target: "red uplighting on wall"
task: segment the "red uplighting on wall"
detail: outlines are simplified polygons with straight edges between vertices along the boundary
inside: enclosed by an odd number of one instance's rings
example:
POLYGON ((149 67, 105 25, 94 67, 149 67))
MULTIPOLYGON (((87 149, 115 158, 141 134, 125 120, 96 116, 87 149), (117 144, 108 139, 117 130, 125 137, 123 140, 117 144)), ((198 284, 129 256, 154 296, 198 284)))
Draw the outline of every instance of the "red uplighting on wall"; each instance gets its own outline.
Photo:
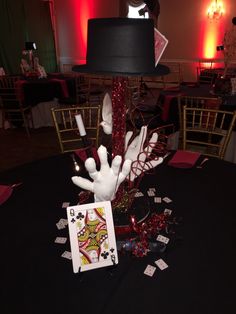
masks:
POLYGON ((203 28, 201 33, 202 35, 200 41, 201 39, 201 54, 203 59, 222 59, 222 55, 218 54, 222 52, 217 51, 216 47, 222 44, 224 33, 224 22, 222 19, 218 20, 215 19, 211 20, 205 16, 205 18, 203 24, 203 28))
POLYGON ((85 63, 86 59, 87 37, 87 25, 88 19, 89 19, 93 17, 94 10, 93 5, 93 0, 74 0, 72 4, 73 6, 75 28, 76 36, 76 42, 75 44, 76 50, 79 54, 80 60, 84 60, 85 63))
POLYGON ((218 43, 217 42, 217 29, 214 24, 214 26, 210 25, 206 25, 204 42, 203 53, 204 58, 208 59, 212 59, 216 57, 216 47, 218 43))

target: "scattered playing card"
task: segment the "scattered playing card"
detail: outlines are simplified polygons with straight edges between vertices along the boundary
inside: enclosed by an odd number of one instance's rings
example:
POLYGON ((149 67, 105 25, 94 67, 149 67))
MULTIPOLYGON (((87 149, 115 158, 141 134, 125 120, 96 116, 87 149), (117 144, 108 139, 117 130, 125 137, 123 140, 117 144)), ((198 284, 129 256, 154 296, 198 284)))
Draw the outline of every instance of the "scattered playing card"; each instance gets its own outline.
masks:
POLYGON ((156 261, 155 260, 155 264, 159 267, 160 270, 163 270, 169 267, 168 266, 164 261, 165 260, 159 259, 156 261))
POLYGON ((162 199, 161 201, 161 197, 155 197, 154 200, 155 203, 161 203, 162 199))
POLYGON ((69 207, 70 203, 68 202, 63 202, 62 204, 62 208, 65 208, 69 207))
POLYGON ((68 220, 63 218, 60 219, 60 220, 64 225, 65 226, 69 225, 68 224, 68 220))
POLYGON ((72 258, 71 252, 67 251, 65 251, 61 256, 61 257, 71 260, 72 258))
POLYGON ((152 277, 156 269, 156 267, 149 265, 148 264, 144 272, 145 275, 152 277))
POLYGON ((56 243, 61 244, 65 244, 67 240, 67 238, 65 237, 56 237, 55 242, 56 243))
POLYGON ((144 196, 142 192, 136 192, 135 195, 135 197, 138 197, 136 198, 144 196))
POLYGON ((158 238, 157 236, 156 240, 166 244, 168 244, 169 240, 170 239, 162 235, 158 235, 158 238))
POLYGON ((164 211, 165 216, 166 215, 170 215, 169 216, 172 214, 172 210, 171 209, 167 209, 167 207, 164 211))
POLYGON ((150 190, 148 191, 147 192, 148 196, 151 197, 155 196, 155 195, 154 191, 150 190))
POLYGON ((173 202, 172 201, 170 198, 166 197, 164 197, 163 200, 164 201, 167 203, 173 202))
POLYGON ((150 191, 156 192, 156 188, 149 188, 149 192, 150 191))
POLYGON ((56 224, 57 228, 60 230, 65 228, 65 225, 62 220, 59 220, 56 224))

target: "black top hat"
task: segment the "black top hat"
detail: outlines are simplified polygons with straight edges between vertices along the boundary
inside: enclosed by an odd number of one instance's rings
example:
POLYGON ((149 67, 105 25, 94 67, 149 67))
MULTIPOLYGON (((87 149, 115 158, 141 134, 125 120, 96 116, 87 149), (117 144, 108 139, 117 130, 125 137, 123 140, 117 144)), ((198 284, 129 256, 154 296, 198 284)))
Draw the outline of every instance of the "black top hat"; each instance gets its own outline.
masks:
POLYGON ((154 39, 154 24, 152 19, 115 18, 100 18, 98 19, 89 19, 88 24, 87 51, 86 64, 73 66, 72 70, 76 72, 99 74, 104 74, 118 76, 130 75, 141 76, 161 76, 169 73, 169 68, 166 66, 158 64, 155 68, 154 39))

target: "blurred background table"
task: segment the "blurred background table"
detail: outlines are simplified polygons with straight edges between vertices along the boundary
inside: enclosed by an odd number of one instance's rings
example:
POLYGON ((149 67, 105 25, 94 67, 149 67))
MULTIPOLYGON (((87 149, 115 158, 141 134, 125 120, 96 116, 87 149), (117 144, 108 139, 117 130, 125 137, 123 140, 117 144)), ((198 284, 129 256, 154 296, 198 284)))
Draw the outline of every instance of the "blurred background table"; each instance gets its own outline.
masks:
MULTIPOLYGON (((236 95, 222 95, 214 94, 211 85, 207 84, 187 84, 185 85, 181 85, 179 89, 175 90, 165 90, 161 91, 158 100, 159 106, 163 107, 162 108, 162 119, 165 123, 174 125, 176 132, 172 136, 171 142, 172 144, 172 149, 178 149, 179 133, 179 118, 178 97, 181 96, 199 97, 206 98, 210 98, 214 99, 218 98, 221 102, 219 109, 229 111, 236 111, 236 95)), ((236 163, 236 148, 235 144, 236 138, 236 132, 234 131, 231 137, 231 139, 226 152, 225 160, 236 163)))
POLYGON ((53 123, 51 115, 51 108, 55 108, 59 107, 59 102, 61 98, 65 99, 74 96, 74 81, 73 77, 65 77, 59 74, 49 74, 48 78, 44 79, 32 78, 34 79, 23 80, 23 79, 17 82, 17 86, 19 87, 21 100, 26 104, 32 106, 32 112, 34 124, 35 129, 36 128, 49 126, 53 126, 53 123))

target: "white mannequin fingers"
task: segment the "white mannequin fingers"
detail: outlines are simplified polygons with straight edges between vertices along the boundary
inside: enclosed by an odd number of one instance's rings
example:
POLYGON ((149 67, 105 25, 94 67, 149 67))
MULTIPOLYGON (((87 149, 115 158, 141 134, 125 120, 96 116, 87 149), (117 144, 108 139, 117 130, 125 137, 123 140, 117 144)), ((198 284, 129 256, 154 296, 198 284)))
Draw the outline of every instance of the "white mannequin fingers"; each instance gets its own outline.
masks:
POLYGON ((79 187, 86 190, 93 192, 94 192, 94 186, 93 182, 92 182, 87 179, 77 176, 74 176, 71 178, 73 183, 79 187))
POLYGON ((127 149, 128 145, 129 142, 133 134, 133 131, 129 131, 126 133, 125 140, 125 151, 127 149))
POLYGON ((126 160, 125 161, 122 167, 122 171, 120 173, 118 177, 118 187, 122 181, 123 182, 128 175, 129 175, 131 168, 132 161, 128 159, 126 160))
POLYGON ((158 139, 159 134, 156 132, 155 131, 152 135, 151 139, 150 139, 149 143, 156 143, 158 139))
POLYGON ((117 177, 120 171, 120 167, 122 160, 121 156, 117 155, 117 157, 116 155, 112 161, 112 162, 111 168, 113 172, 117 177))
POLYGON ((131 167, 132 161, 130 160, 125 160, 123 164, 121 173, 124 174, 125 177, 128 175, 131 169, 131 167))
POLYGON ((158 137, 159 136, 158 133, 154 132, 156 133, 153 133, 151 139, 150 139, 148 144, 144 150, 147 154, 148 152, 148 156, 149 156, 156 144, 157 143, 158 137))
POLYGON ((129 146, 128 149, 135 149, 138 145, 139 140, 139 136, 136 136, 132 141, 129 146))
POLYGON ((107 158, 107 150, 105 146, 101 145, 100 145, 97 151, 99 158, 101 167, 101 171, 103 171, 105 169, 109 168, 109 166, 107 158))
POLYGON ((139 149, 142 150, 144 142, 145 142, 147 134, 147 126, 142 126, 140 133, 138 137, 138 142, 137 144, 139 149))
POLYGON ((98 173, 96 169, 96 164, 94 159, 92 158, 88 158, 85 162, 85 168, 86 168, 88 172, 90 177, 95 180, 97 179, 98 175, 98 173))

